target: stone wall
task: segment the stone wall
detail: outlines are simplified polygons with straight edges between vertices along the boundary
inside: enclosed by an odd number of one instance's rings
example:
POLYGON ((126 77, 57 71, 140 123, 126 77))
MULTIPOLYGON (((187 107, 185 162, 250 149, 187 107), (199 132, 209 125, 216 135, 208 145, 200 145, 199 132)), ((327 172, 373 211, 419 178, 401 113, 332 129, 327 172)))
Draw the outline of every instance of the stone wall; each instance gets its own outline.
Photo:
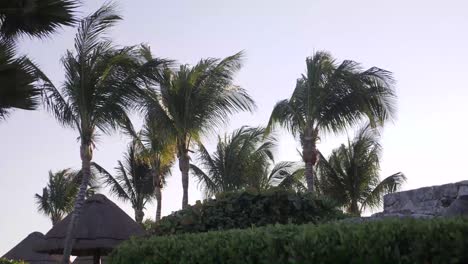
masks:
POLYGON ((428 217, 441 216, 446 208, 448 208, 452 203, 454 201, 461 196, 468 195, 468 180, 460 182, 436 186, 427 187, 411 190, 394 193, 385 195, 384 200, 384 211, 380 213, 376 214, 376 216, 401 216, 424 217, 428 217))

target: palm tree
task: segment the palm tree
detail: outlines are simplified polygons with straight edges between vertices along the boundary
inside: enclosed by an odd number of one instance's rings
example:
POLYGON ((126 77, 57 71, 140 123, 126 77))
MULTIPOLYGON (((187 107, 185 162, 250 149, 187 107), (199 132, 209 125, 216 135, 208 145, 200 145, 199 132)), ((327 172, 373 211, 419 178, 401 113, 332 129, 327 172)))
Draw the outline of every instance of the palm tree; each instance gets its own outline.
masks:
POLYGON ((346 60, 339 64, 333 59, 329 53, 321 51, 306 59, 307 72, 298 79, 293 93, 290 98, 278 102, 273 109, 269 122, 268 130, 272 129, 276 124, 286 128, 294 135, 299 137, 302 147, 302 156, 305 163, 305 175, 308 191, 313 193, 315 172, 314 168, 318 159, 317 143, 322 135, 328 133, 339 133, 344 131, 349 127, 357 124, 367 117, 372 125, 382 125, 385 121, 393 119, 395 111, 394 101, 396 97, 393 88, 393 80, 391 72, 375 67, 363 71, 359 64, 350 60, 346 60))
POLYGON ((65 169, 54 173, 49 170, 49 181, 46 187, 43 188, 42 195, 35 194, 35 199, 38 206, 38 211, 50 217, 53 225, 55 225, 58 221, 62 220, 63 216, 73 210, 73 205, 74 199, 78 190, 78 187, 73 181, 70 169, 65 169))
POLYGON ((161 219, 162 209, 162 190, 166 184, 166 179, 171 173, 171 169, 175 161, 175 157, 176 149, 174 136, 168 130, 164 129, 158 121, 152 120, 147 120, 144 128, 141 133, 141 140, 143 147, 143 155, 145 158, 151 165, 153 180, 154 193, 157 203, 155 219, 157 221, 161 219))
POLYGON ((406 178, 400 171, 381 180, 379 176, 380 166, 380 160, 382 149, 377 131, 369 126, 365 126, 359 130, 353 141, 349 140, 347 145, 342 145, 338 148, 334 150, 328 159, 321 158, 318 164, 319 185, 322 193, 336 201, 344 207, 349 213, 360 216, 363 210, 380 206, 384 194, 394 192, 399 189, 406 178))
POLYGON ((0 2, 0 119, 5 119, 9 111, 13 108, 28 110, 32 110, 36 109, 39 103, 40 90, 35 87, 36 76, 35 73, 35 66, 24 56, 17 57, 14 39, 20 35, 24 35, 32 37, 44 37, 48 36, 57 30, 60 26, 70 26, 74 24, 76 20, 74 12, 79 2, 75 0, 27 0, 23 1, 9 0, 4 0, 0 2))
POLYGON ((232 84, 234 75, 241 67, 242 52, 221 60, 209 58, 200 60, 195 66, 181 65, 177 71, 167 68, 158 78, 159 90, 149 90, 144 103, 147 119, 152 119, 162 123, 164 127, 173 133, 176 139, 177 153, 182 179, 183 192, 182 207, 185 208, 188 204, 188 194, 190 158, 189 154, 191 144, 198 141, 205 132, 213 130, 228 121, 229 115, 240 111, 252 111, 254 107, 254 102, 244 89, 232 84))
POLYGON ((65 79, 60 92, 42 73, 44 101, 47 107, 62 125, 76 129, 79 133, 83 178, 78 192, 65 243, 64 262, 68 263, 71 250, 71 234, 80 214, 84 200, 85 190, 89 179, 94 146, 98 132, 109 133, 122 126, 132 126, 126 113, 138 95, 138 88, 146 84, 146 73, 153 72, 164 64, 164 61, 155 59, 151 61, 143 63, 138 51, 133 47, 127 47, 120 49, 116 49, 112 42, 104 35, 107 29, 121 19, 116 13, 112 4, 106 4, 92 14, 81 21, 75 39, 75 52, 68 51, 62 60, 65 68, 65 79))
POLYGON ((141 158, 141 148, 140 150, 138 144, 135 140, 129 145, 124 162, 118 161, 118 166, 115 168, 118 173, 114 176, 101 167, 99 167, 99 171, 104 177, 106 185, 110 187, 110 192, 124 201, 130 201, 135 213, 135 222, 142 223, 144 216, 144 211, 146 204, 152 200, 154 191, 153 189, 151 173, 151 167, 145 160, 141 158))
MULTIPOLYGON (((46 187, 43 188, 42 195, 35 194, 35 199, 38 206, 38 211, 50 217, 53 225, 62 219, 64 215, 70 213, 73 209, 74 201, 79 188, 81 173, 73 171, 70 169, 64 169, 54 173, 49 170, 49 181, 46 187)), ((94 181, 91 181, 87 191, 87 196, 91 196, 95 191, 97 187, 94 181)))
POLYGON ((253 128, 244 126, 236 130, 230 135, 225 135, 224 138, 218 137, 218 141, 216 150, 211 156, 203 144, 199 144, 198 159, 202 165, 201 168, 193 164, 190 165, 192 173, 203 187, 204 193, 206 197, 210 197, 218 193, 249 188, 260 190, 269 188, 274 185, 286 186, 286 181, 293 181, 296 165, 292 162, 281 162, 277 164, 272 168, 272 164, 274 163, 273 150, 276 144, 276 139, 270 135, 265 137, 265 128, 253 128))

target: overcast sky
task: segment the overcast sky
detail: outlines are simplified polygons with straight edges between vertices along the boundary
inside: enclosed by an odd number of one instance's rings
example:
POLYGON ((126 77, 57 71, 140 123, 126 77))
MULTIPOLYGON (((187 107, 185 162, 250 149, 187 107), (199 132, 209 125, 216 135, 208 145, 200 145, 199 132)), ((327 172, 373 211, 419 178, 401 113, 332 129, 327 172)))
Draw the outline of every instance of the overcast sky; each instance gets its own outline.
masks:
MULTIPOLYGON (((244 49, 246 53, 245 65, 235 80, 254 97, 258 105, 258 112, 233 116, 229 126, 219 133, 228 132, 243 125, 265 125, 276 101, 289 97, 299 75, 305 71, 305 58, 318 50, 328 50, 339 60, 350 59, 360 62, 366 67, 376 66, 392 71, 397 81, 398 107, 398 119, 384 128, 382 139, 383 148, 382 177, 402 170, 409 179, 402 189, 409 189, 458 181, 468 179, 463 167, 467 157, 463 153, 468 149, 466 120, 468 92, 465 79, 468 74, 468 21, 466 1, 395 0, 391 1, 358 0, 354 1, 315 0, 267 1, 238 0, 234 1, 205 0, 189 1, 118 1, 124 20, 115 27, 111 34, 116 43, 123 45, 148 43, 157 56, 174 59, 182 63, 196 63, 200 58, 228 56, 244 49)), ((50 220, 37 212, 33 196, 41 191, 47 182, 48 172, 70 167, 77 169, 80 165, 78 135, 75 131, 63 128, 47 113, 42 111, 14 111, 6 121, 0 122, 0 238, 0 256, 33 231, 47 232, 51 226, 50 220)), ((65 52, 73 47, 74 28, 65 28, 51 38, 43 40, 23 39, 19 50, 34 59, 58 86, 64 77, 60 59, 65 52)), ((118 133, 112 136, 101 136, 93 159, 109 170, 113 170, 126 148, 129 139, 118 133)), ((163 215, 180 209, 182 194, 179 170, 175 170, 163 195, 163 215)), ((298 145, 291 136, 282 132, 276 160, 298 160, 297 149, 298 145)), ((324 137, 319 147, 326 154, 345 140, 346 135, 324 137)), ((99 7, 104 1, 83 1, 84 5, 79 9, 82 15, 88 14, 99 7)), ((190 187, 190 204, 202 197, 196 185, 192 180, 190 187)), ((155 208, 153 204, 146 209, 146 216, 154 218, 155 208)), ((133 212, 129 205, 118 202, 132 218, 133 212)), ((211 136, 205 140, 212 147, 215 137, 211 136)))

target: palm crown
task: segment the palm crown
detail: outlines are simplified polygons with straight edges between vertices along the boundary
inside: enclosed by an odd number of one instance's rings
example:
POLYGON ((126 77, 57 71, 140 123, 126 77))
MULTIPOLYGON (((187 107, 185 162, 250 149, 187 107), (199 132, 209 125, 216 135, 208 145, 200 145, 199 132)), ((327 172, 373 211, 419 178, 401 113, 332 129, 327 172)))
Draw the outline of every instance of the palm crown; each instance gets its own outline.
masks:
POLYGON ((103 176, 106 184, 110 187, 110 191, 116 196, 124 201, 130 201, 135 212, 135 220, 141 224, 144 216, 144 210, 147 203, 153 199, 153 188, 151 172, 151 166, 140 156, 142 151, 136 141, 134 141, 129 145, 124 162, 118 161, 118 166, 115 168, 117 172, 115 176, 114 176, 101 167, 99 169, 103 176))
POLYGON ((347 60, 339 64, 327 52, 318 52, 306 60, 307 72, 297 80, 296 86, 290 99, 283 100, 277 103, 272 112, 269 123, 269 130, 277 124, 286 128, 300 139, 303 150, 302 156, 306 166, 306 178, 309 191, 313 191, 314 168, 318 155, 316 144, 322 133, 339 133, 367 118, 372 126, 381 125, 386 121, 394 117, 395 110, 394 101, 396 97, 393 88, 393 81, 392 74, 385 70, 375 67, 363 71, 360 65, 353 61, 347 60))
POLYGON ((165 128, 174 133, 177 147, 177 154, 179 158, 179 166, 182 173, 184 194, 182 204, 185 208, 188 204, 188 191, 189 149, 192 142, 200 140, 200 136, 206 131, 214 129, 227 121, 230 114, 240 111, 252 111, 255 104, 245 90, 232 84, 234 75, 241 67, 242 52, 221 60, 217 59, 204 59, 192 67, 185 65, 181 65, 178 70, 166 69, 158 78, 159 90, 149 90, 144 103, 147 118, 161 122, 165 128))
POLYGON ((265 138, 265 128, 242 127, 236 130, 229 135, 225 135, 223 138, 219 137, 216 150, 211 156, 203 144, 199 144, 198 149, 198 157, 201 167, 191 164, 190 166, 192 174, 194 174, 203 188, 206 197, 210 197, 218 193, 222 192, 238 190, 248 188, 253 188, 258 190, 267 189, 273 185, 277 185, 290 187, 293 183, 288 183, 285 181, 293 181, 295 169, 298 167, 292 162, 281 162, 273 166, 274 158, 273 152, 276 145, 276 139, 270 135, 265 138))
POLYGON ((379 173, 380 171, 380 159, 382 150, 379 140, 379 136, 377 131, 369 126, 365 126, 359 130, 353 141, 349 140, 347 145, 342 145, 338 148, 334 150, 328 159, 321 158, 318 165, 319 185, 320 190, 326 195, 332 198, 345 208, 349 212, 353 214, 360 215, 367 207, 374 208, 380 205, 384 194, 394 192, 400 188, 402 183, 406 180, 405 176, 400 172, 391 175, 380 181, 379 173))

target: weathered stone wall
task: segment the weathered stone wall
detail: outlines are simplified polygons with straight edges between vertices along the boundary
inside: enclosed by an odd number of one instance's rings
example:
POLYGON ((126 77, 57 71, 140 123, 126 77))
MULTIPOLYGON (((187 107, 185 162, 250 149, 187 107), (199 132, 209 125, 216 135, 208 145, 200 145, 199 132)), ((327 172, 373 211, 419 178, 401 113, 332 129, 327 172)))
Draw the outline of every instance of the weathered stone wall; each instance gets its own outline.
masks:
POLYGON ((427 187, 411 190, 394 193, 385 195, 384 200, 384 211, 375 215, 393 216, 432 217, 442 215, 445 209, 449 207, 452 203, 454 201, 461 196, 468 195, 468 180, 460 182, 436 186, 427 187))

